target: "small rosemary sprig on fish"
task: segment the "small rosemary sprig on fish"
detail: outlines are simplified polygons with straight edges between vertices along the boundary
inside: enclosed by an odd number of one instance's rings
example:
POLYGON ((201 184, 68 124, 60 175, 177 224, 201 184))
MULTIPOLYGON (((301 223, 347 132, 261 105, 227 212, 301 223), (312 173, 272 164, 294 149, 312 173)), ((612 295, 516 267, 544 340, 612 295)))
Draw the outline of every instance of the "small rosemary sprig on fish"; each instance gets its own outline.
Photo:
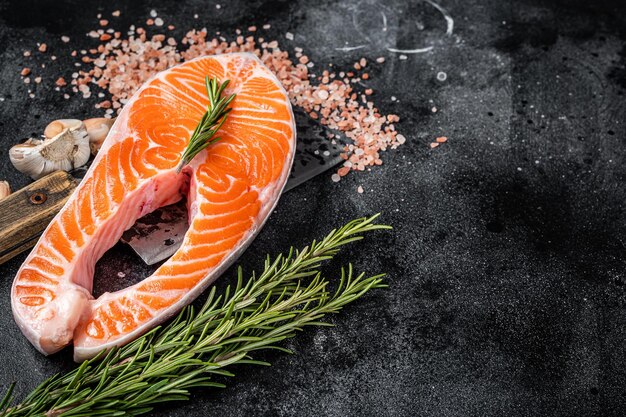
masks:
POLYGON ((224 123, 229 113, 232 109, 228 107, 237 94, 232 94, 226 98, 221 96, 231 80, 225 80, 222 84, 215 78, 209 78, 208 75, 205 79, 205 85, 209 101, 207 109, 190 138, 187 147, 183 153, 176 172, 180 173, 183 167, 189 163, 195 156, 210 145, 220 140, 220 137, 214 137, 224 123))
POLYGON ((191 306, 182 311, 173 322, 163 327, 158 327, 126 346, 113 349, 83 363, 76 369, 64 375, 56 375, 45 381, 17 405, 12 405, 13 384, 0 402, 0 416, 40 416, 51 417, 72 416, 137 415, 149 412, 160 403, 188 399, 192 388, 225 387, 212 378, 216 376, 234 376, 224 368, 236 364, 270 365, 251 356, 259 350, 272 349, 288 352, 281 344, 282 340, 292 337, 306 326, 331 326, 323 319, 326 315, 339 312, 344 306, 356 300, 372 289, 384 287, 381 275, 366 277, 362 274, 354 276, 351 265, 342 268, 337 288, 333 292, 328 288, 331 281, 320 274, 320 262, 332 259, 343 245, 362 239, 365 233, 390 227, 373 223, 377 216, 352 221, 340 228, 332 231, 322 240, 300 250, 291 249, 288 253, 265 261, 264 271, 259 275, 253 274, 246 283, 239 267, 236 288, 229 287, 219 296, 213 286, 204 307, 197 311, 191 306))

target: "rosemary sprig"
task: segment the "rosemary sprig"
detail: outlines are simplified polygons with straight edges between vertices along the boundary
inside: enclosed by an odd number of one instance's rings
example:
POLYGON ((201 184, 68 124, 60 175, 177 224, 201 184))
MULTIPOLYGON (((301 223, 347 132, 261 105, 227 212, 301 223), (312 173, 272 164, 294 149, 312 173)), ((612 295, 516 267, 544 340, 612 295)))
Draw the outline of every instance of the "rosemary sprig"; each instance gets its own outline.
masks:
POLYGON ((253 273, 251 279, 244 283, 242 269, 238 269, 237 285, 232 289, 229 285, 220 296, 213 287, 204 306, 197 312, 191 305, 185 309, 167 326, 156 328, 128 345, 102 353, 96 358, 83 362, 77 369, 64 375, 56 375, 43 382, 20 403, 12 406, 13 384, 0 402, 0 416, 64 416, 137 415, 149 412, 158 403, 188 399, 191 387, 225 387, 212 379, 216 376, 233 376, 225 367, 235 364, 270 365, 265 362, 252 359, 251 354, 264 348, 290 352, 279 344, 307 326, 330 326, 323 319, 325 315, 339 312, 343 306, 354 301, 373 288, 385 287, 381 275, 365 278, 363 274, 354 276, 351 264, 342 269, 338 286, 332 293, 328 288, 330 281, 322 276, 319 270, 321 262, 333 258, 341 246, 363 238, 364 233, 390 227, 373 223, 377 216, 351 221, 341 228, 332 231, 322 240, 300 250, 291 249, 286 255, 279 255, 273 260, 266 258, 263 272, 258 276, 253 273))
POLYGON ((227 107, 237 95, 233 94, 227 97, 222 97, 222 93, 229 84, 229 80, 224 81, 222 84, 215 78, 209 78, 208 75, 205 79, 206 88, 209 101, 206 112, 201 119, 193 133, 177 167, 177 171, 179 174, 183 167, 189 163, 195 156, 207 147, 221 139, 218 137, 214 138, 216 133, 224 123, 231 108, 227 107))

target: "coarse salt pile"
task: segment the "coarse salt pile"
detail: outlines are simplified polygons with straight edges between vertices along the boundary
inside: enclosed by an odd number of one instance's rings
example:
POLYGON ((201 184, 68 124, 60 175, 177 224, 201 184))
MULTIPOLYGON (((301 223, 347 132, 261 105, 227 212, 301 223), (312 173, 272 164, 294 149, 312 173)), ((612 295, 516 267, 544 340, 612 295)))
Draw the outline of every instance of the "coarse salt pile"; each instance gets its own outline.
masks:
MULTIPOLYGON (((380 153, 390 148, 394 149, 405 142, 405 138, 396 132, 394 123, 399 121, 398 115, 381 115, 369 98, 374 92, 370 89, 360 92, 354 91, 352 84, 371 78, 365 70, 369 64, 364 58, 354 64, 354 71, 331 72, 325 69, 312 84, 309 69, 315 66, 300 48, 295 48, 295 61, 289 57, 289 53, 280 49, 277 40, 267 41, 261 37, 245 36, 237 29, 235 41, 229 42, 223 37, 215 38, 209 37, 207 30, 190 30, 179 43, 174 37, 158 34, 149 37, 145 29, 132 27, 124 40, 119 32, 100 29, 91 31, 88 35, 101 41, 95 49, 80 52, 82 63, 93 65, 90 69, 73 73, 71 83, 73 91, 87 98, 91 96, 91 88, 94 84, 110 93, 112 99, 99 102, 95 107, 105 109, 106 117, 111 117, 115 111, 119 112, 124 104, 143 83, 158 72, 184 61, 200 56, 233 52, 250 52, 258 56, 275 74, 286 90, 293 105, 303 108, 310 116, 329 128, 343 133, 352 143, 345 145, 342 157, 345 161, 332 178, 335 182, 352 170, 364 171, 368 166, 381 165, 380 153)), ((341 136, 330 133, 327 138, 334 143, 341 136)), ((251 26, 248 32, 257 32, 257 27, 251 26)), ((380 58, 375 61, 381 65, 385 58, 380 58)), ((106 26, 108 22, 101 21, 100 26, 106 26)), ((149 25, 154 25, 154 21, 148 21, 149 25)), ((263 29, 271 27, 264 24, 263 29)), ((77 56, 76 50, 72 55, 77 56)))

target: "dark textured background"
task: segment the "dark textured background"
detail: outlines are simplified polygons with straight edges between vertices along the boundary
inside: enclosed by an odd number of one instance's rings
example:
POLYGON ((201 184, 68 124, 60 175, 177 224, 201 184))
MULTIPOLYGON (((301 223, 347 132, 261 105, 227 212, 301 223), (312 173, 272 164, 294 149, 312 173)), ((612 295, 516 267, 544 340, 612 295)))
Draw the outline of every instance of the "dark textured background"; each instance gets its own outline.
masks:
MULTIPOLYGON (((330 63, 346 70, 359 57, 387 57, 385 65, 371 65, 365 86, 376 89, 375 101, 382 111, 401 115, 398 128, 407 138, 407 145, 383 155, 384 165, 368 173, 351 175, 334 185, 326 174, 285 195, 265 228, 241 260, 247 271, 259 266, 263 254, 303 244, 354 217, 382 211, 381 220, 394 226, 394 232, 381 232, 343 252, 345 260, 370 273, 388 272, 390 289, 372 293, 333 319, 336 329, 309 329, 287 344, 296 355, 270 354, 261 357, 274 363, 272 368, 239 367, 227 390, 195 393, 191 402, 169 406, 155 415, 227 415, 340 416, 349 415, 438 416, 623 415, 626 404, 626 321, 625 168, 626 12, 623 1, 440 0, 455 20, 454 35, 445 37, 443 19, 431 5, 419 1, 265 2, 224 1, 220 10, 205 1, 153 2, 0 0, 0 131, 0 173, 15 189, 28 183, 8 162, 7 149, 17 140, 42 131, 47 121, 64 116, 81 117, 97 114, 91 106, 98 100, 64 99, 49 86, 60 73, 68 77, 74 70, 69 50, 91 45, 85 33, 96 27, 96 14, 122 9, 121 18, 109 18, 116 30, 144 22, 153 7, 181 36, 188 28, 205 26, 232 36, 236 28, 272 23, 266 38, 277 38, 284 48, 303 47, 318 69, 330 63), (39 72, 45 81, 30 100, 18 70, 37 61, 23 59, 22 50, 31 49, 42 40, 59 59, 39 72), (410 48, 434 44, 430 53, 411 55, 404 62, 384 47, 410 48), (451 140, 432 152, 427 144, 441 134, 451 140), (355 53, 336 50, 346 43, 368 45, 355 53), (388 31, 381 33, 382 11, 388 19, 388 31), (283 39, 286 30, 296 34, 293 43, 283 39), (69 45, 59 41, 62 34, 73 38, 69 45), (443 83, 435 78, 441 70, 448 75, 443 83)), ((24 255, 0 268, 0 389, 16 379, 18 396, 55 371, 72 368, 70 351, 45 359, 30 346, 12 321, 9 302, 10 283, 24 255)), ((146 271, 119 245, 98 266, 99 291, 118 287, 116 271, 127 271, 136 279, 146 271)), ((219 281, 221 286, 233 277, 230 272, 219 281)))

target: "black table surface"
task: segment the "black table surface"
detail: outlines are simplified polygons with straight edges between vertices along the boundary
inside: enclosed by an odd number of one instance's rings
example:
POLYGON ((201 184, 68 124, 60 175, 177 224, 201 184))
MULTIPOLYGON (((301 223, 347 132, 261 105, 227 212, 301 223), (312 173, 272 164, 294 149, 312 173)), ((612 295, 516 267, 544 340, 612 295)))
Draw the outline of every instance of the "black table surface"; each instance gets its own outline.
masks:
MULTIPOLYGON (((313 72, 332 64, 347 71, 358 58, 386 57, 385 64, 369 66, 371 78, 362 84, 375 90, 374 101, 384 113, 396 113, 402 118, 396 127, 407 139, 406 145, 383 154, 384 166, 332 183, 329 172, 284 195, 270 221, 240 261, 247 272, 259 267, 265 253, 277 253, 292 245, 301 246, 352 218, 382 212, 381 221, 394 226, 394 231, 377 233, 343 251, 341 260, 369 273, 388 272, 389 289, 374 292, 331 319, 336 328, 308 329, 286 344, 295 354, 268 353, 259 357, 274 363, 271 368, 237 367, 225 390, 195 391, 190 402, 165 406, 154 415, 223 415, 342 416, 349 415, 438 416, 623 415, 626 404, 626 222, 624 216, 626 168, 626 105, 626 25, 624 1, 440 0, 454 21, 453 34, 445 35, 446 21, 430 2, 388 0, 223 2, 220 9, 208 1, 149 2, 0 0, 0 161, 0 179, 8 179, 15 190, 29 182, 8 163, 8 148, 21 139, 41 132, 48 121, 63 117, 85 118, 94 115, 97 98, 64 100, 51 84, 61 73, 68 78, 75 69, 68 52, 92 43, 85 33, 97 27, 96 13, 103 13, 119 31, 144 22, 154 8, 179 37, 192 27, 219 30, 232 40, 235 29, 272 24, 263 35, 291 51, 298 45, 316 63, 313 72), (18 71, 34 62, 47 62, 41 86, 23 84, 18 71), (21 51, 35 49, 37 41, 48 43, 47 58, 24 58, 21 51), (406 54, 406 60, 385 48, 412 49, 433 45, 428 53, 406 54), (438 136, 448 136, 449 142, 433 150, 427 145, 438 136), (342 52, 341 47, 365 45, 362 49, 342 52), (70 45, 60 42, 61 34, 72 37, 70 45), (123 12, 119 19, 109 17, 116 8, 123 12), (284 38, 287 31, 295 35, 293 42, 284 38), (35 90, 36 98, 29 98, 27 88, 35 90)), ((18 397, 55 372, 73 368, 69 349, 47 359, 34 350, 20 333, 11 316, 9 293, 12 280, 25 254, 0 267, 0 389, 16 380, 18 397)), ((116 271, 126 271, 131 280, 145 275, 146 269, 122 245, 116 245, 96 267, 97 293, 125 286, 116 271)), ((233 281, 232 269, 217 284, 233 281)), ((338 262, 327 270, 337 272, 338 262)))

